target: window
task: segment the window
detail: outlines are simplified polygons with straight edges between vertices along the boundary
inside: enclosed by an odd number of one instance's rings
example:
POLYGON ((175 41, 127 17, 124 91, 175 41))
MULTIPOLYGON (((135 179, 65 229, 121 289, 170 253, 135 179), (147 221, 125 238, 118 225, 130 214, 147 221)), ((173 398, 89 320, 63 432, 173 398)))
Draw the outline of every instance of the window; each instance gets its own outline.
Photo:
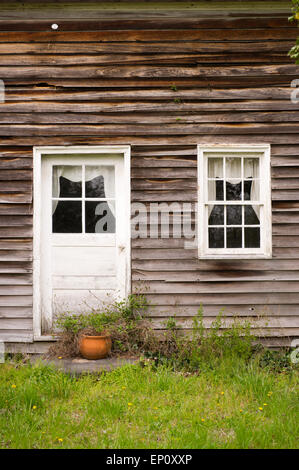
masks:
POLYGON ((207 146, 198 146, 199 212, 198 224, 199 242, 199 257, 204 258, 232 258, 271 257, 271 207, 270 164, 270 145, 258 145, 256 146, 231 146, 227 147, 207 146))
POLYGON ((54 165, 52 172, 52 233, 115 233, 115 180, 114 167, 106 165, 54 165))

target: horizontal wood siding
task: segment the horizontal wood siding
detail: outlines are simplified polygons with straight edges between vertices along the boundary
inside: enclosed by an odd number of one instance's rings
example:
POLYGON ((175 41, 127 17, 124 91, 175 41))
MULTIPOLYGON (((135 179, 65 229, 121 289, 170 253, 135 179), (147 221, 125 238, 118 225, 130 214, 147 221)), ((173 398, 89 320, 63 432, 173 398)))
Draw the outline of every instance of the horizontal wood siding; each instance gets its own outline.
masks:
POLYGON ((271 143, 273 230, 273 260, 198 260, 196 249, 184 249, 184 239, 132 239, 132 286, 145 291, 152 305, 150 312, 155 326, 162 330, 167 317, 176 315, 183 328, 190 329, 192 317, 202 303, 208 326, 223 306, 230 320, 235 313, 253 319, 259 333, 267 336, 271 345, 287 344, 290 338, 299 336, 299 107, 291 102, 291 81, 299 76, 299 68, 288 59, 287 53, 299 32, 287 19, 288 14, 270 9, 268 13, 255 13, 210 14, 205 10, 178 16, 164 13, 157 18, 118 19, 60 20, 58 31, 52 31, 41 6, 40 19, 23 21, 8 5, 0 21, 0 77, 5 83, 5 101, 0 107, 0 340, 25 343, 32 340, 32 149, 35 145, 73 145, 130 144, 132 149, 132 201, 145 203, 158 202, 196 202, 197 180, 196 145, 202 143, 267 143, 271 143))

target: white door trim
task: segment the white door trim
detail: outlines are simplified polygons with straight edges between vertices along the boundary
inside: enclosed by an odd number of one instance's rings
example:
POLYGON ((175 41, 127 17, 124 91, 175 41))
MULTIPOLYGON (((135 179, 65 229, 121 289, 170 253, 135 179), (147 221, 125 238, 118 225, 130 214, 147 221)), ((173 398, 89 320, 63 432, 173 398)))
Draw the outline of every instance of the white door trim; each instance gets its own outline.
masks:
POLYGON ((126 212, 123 218, 128 222, 124 224, 125 230, 121 239, 117 241, 120 252, 124 251, 124 255, 126 258, 124 277, 124 288, 127 296, 131 289, 131 250, 130 203, 131 194, 130 177, 130 145, 116 146, 103 146, 43 146, 33 147, 33 247, 33 334, 34 340, 47 340, 52 339, 52 336, 43 336, 41 330, 41 291, 41 235, 42 197, 41 188, 42 184, 41 177, 42 160, 45 156, 59 153, 64 155, 78 153, 82 154, 117 153, 123 154, 124 158, 124 178, 126 205, 126 212), (125 245, 125 250, 122 249, 125 245))

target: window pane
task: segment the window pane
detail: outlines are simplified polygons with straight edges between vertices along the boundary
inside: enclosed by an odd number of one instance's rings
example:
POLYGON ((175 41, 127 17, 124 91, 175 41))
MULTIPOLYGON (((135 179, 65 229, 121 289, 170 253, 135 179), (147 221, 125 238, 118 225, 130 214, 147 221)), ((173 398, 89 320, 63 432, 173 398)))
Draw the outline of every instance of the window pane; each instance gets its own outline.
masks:
POLYGON ((56 198, 58 197, 65 198, 76 198, 82 196, 82 166, 60 165, 58 166, 53 166, 52 187, 52 196, 56 198))
POLYGON ((226 200, 241 200, 242 196, 241 191, 242 187, 242 183, 241 182, 237 183, 232 183, 227 181, 226 184, 226 200))
POLYGON ((232 178, 237 178, 241 179, 241 158, 235 157, 228 157, 225 159, 226 163, 226 177, 227 179, 232 178))
POLYGON ((86 233, 115 233, 115 206, 114 202, 98 201, 85 201, 85 229, 86 233))
POLYGON ((52 227, 53 233, 82 233, 82 201, 57 201, 52 201, 52 208, 53 212, 52 219, 52 227))
POLYGON ((242 225, 242 206, 228 206, 226 207, 227 215, 227 225, 242 225))
POLYGON ((227 228, 227 248, 242 248, 242 228, 227 228))
POLYGON ((250 179, 259 178, 259 158, 244 158, 244 177, 245 179, 248 178, 250 179))
POLYGON ((245 215, 245 225, 258 225, 260 222, 260 207, 258 206, 245 206, 245 211, 244 209, 245 215))
POLYGON ((209 221, 209 225, 223 225, 224 223, 224 206, 222 205, 216 205, 214 206, 210 205, 209 208, 209 214, 210 212, 209 221))
POLYGON ((254 228, 256 227, 252 228, 251 227, 249 228, 245 228, 245 248, 260 248, 260 227, 254 228))
POLYGON ((208 177, 211 178, 223 178, 223 158, 208 158, 208 177))
POLYGON ((209 248, 224 248, 224 229, 222 228, 209 228, 209 248))
POLYGON ((209 201, 213 201, 217 200, 219 201, 223 201, 224 198, 223 193, 223 180, 212 180, 208 181, 208 197, 209 201))
POLYGON ((115 198, 115 183, 114 166, 100 165, 102 166, 85 166, 85 196, 88 198, 115 198))

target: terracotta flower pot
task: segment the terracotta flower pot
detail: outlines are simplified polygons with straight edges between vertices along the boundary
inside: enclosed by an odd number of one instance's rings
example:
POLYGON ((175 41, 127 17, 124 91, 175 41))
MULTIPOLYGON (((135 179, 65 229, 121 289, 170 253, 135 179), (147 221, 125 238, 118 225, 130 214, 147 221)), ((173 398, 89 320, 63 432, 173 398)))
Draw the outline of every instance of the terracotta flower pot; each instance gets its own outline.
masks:
POLYGON ((106 357, 111 352, 111 348, 112 344, 110 335, 94 336, 82 335, 79 346, 79 350, 82 356, 87 359, 101 359, 106 357))

